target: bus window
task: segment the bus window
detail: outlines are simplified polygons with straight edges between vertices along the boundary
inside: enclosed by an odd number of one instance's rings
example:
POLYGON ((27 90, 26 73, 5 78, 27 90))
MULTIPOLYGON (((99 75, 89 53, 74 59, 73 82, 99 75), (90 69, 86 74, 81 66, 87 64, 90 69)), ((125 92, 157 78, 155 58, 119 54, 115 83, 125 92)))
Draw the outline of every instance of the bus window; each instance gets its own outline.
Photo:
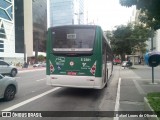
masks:
POLYGON ((53 53, 63 53, 68 52, 81 53, 85 53, 86 51, 91 52, 93 49, 94 42, 95 36, 95 29, 91 28, 90 29, 84 28, 79 28, 81 29, 75 28, 70 28, 56 29, 57 28, 53 29, 52 33, 53 49, 53 53))

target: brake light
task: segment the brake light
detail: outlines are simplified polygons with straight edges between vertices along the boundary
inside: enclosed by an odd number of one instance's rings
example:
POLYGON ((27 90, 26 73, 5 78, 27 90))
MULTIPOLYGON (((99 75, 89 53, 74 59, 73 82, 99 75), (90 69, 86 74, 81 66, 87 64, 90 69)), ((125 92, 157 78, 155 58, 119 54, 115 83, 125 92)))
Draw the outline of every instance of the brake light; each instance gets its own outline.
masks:
POLYGON ((50 72, 52 73, 54 70, 54 66, 52 65, 50 65, 50 72))
POLYGON ((50 69, 53 69, 54 68, 53 65, 50 65, 50 69))
POLYGON ((90 72, 94 75, 95 75, 96 67, 96 62, 95 62, 90 70, 90 72))
POLYGON ((54 67, 51 61, 49 61, 50 63, 50 73, 53 73, 54 71, 54 67))

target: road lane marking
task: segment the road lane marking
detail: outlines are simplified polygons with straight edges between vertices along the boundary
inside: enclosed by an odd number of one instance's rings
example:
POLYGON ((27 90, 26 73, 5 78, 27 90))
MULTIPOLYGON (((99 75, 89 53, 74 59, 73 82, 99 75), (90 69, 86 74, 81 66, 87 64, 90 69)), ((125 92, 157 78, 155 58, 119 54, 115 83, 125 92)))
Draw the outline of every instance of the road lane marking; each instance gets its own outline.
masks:
POLYGON ((124 77, 121 79, 141 79, 141 77, 124 77))
POLYGON ((36 80, 37 82, 45 80, 47 78, 43 78, 43 79, 36 80))
MULTIPOLYGON (((121 78, 119 78, 117 92, 116 101, 115 106, 115 110, 113 111, 118 111, 119 110, 119 106, 120 96, 120 88, 121 82, 121 78)), ((119 117, 114 117, 114 120, 119 120, 119 117)))
POLYGON ((10 107, 2 110, 0 111, 11 111, 24 105, 33 101, 46 95, 57 90, 61 88, 62 87, 57 87, 41 94, 36 96, 24 101, 10 107))
POLYGON ((144 90, 142 89, 136 80, 133 80, 133 81, 135 85, 135 86, 140 94, 145 94, 144 90))

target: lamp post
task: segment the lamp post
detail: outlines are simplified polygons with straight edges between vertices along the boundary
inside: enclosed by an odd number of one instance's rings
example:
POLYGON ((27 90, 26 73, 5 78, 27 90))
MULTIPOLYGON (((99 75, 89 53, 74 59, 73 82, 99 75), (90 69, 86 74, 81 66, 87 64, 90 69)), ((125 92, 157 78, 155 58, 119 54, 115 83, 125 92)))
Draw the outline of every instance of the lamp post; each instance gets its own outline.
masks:
POLYGON ((77 13, 73 13, 78 16, 78 23, 80 26, 81 23, 80 22, 81 18, 80 20, 80 15, 84 14, 82 13, 84 12, 81 12, 77 13))
MULTIPOLYGON (((154 35, 154 31, 151 27, 151 51, 153 51, 153 39, 154 35)), ((154 84, 154 67, 152 67, 152 84, 154 84)))
POLYGON ((38 56, 39 44, 39 33, 37 31, 33 34, 35 34, 35 41, 36 39, 35 44, 36 42, 35 51, 35 63, 38 63, 38 56))
POLYGON ((28 61, 25 60, 27 59, 26 52, 26 45, 24 40, 24 63, 28 61))

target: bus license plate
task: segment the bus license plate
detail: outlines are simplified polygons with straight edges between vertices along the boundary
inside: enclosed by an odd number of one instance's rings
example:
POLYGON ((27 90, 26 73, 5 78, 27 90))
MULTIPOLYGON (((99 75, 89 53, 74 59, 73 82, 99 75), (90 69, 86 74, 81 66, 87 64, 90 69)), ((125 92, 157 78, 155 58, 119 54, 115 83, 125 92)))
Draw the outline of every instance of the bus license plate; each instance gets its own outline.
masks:
POLYGON ((71 72, 67 72, 68 75, 77 75, 77 72, 73 72, 69 71, 71 72))

